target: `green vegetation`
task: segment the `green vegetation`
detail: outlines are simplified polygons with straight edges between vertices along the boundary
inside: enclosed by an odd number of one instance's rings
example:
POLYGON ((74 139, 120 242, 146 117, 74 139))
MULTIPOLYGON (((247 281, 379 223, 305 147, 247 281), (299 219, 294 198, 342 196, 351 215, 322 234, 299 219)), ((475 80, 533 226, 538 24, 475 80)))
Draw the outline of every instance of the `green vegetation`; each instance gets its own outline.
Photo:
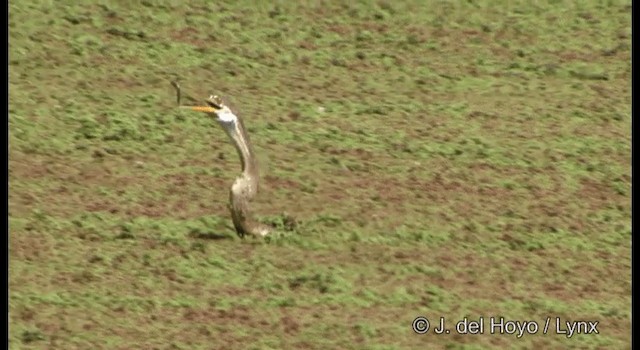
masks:
POLYGON ((9 3, 9 225, 10 349, 403 349, 630 348, 631 322, 631 150, 631 1, 325 1, 141 1, 88 1, 71 4, 34 0, 9 3), (260 219, 278 226, 278 233, 267 239, 237 239, 227 210, 228 188, 240 170, 236 153, 214 121, 202 114, 177 109, 170 80, 178 78, 189 95, 204 98, 213 93, 231 97, 247 124, 264 169, 262 189, 253 206, 260 219), (491 316, 544 323, 545 317, 597 321, 600 334, 562 335, 415 335, 410 327, 414 318, 421 315, 450 322, 491 316))

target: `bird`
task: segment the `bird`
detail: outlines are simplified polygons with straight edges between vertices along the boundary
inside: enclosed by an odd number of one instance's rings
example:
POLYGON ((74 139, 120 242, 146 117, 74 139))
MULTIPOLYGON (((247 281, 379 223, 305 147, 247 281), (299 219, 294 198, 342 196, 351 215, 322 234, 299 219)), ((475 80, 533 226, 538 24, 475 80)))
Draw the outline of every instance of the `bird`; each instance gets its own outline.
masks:
POLYGON ((178 107, 194 111, 203 112, 214 118, 226 133, 237 151, 241 164, 241 174, 235 180, 230 188, 229 201, 229 208, 236 233, 241 237, 249 236, 264 237, 271 233, 273 228, 255 219, 252 214, 249 207, 250 202, 257 195, 259 187, 259 168, 251 142, 243 121, 238 114, 233 111, 222 98, 216 95, 211 95, 206 101, 207 106, 181 106, 181 90, 178 82, 171 82, 177 92, 178 107))

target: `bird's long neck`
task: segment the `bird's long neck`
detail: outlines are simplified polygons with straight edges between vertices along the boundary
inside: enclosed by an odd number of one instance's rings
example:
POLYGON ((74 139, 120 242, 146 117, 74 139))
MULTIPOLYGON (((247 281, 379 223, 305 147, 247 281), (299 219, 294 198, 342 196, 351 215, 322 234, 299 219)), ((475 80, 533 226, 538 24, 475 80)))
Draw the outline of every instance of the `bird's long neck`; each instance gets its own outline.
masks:
POLYGON ((254 177, 257 181, 258 169, 258 165, 256 160, 251 142, 241 119, 238 116, 237 122, 233 123, 231 127, 225 128, 237 151, 240 158, 243 175, 254 177))
POLYGON ((230 209, 234 225, 238 233, 242 236, 246 234, 260 236, 264 236, 271 232, 271 228, 255 219, 251 214, 249 207, 249 202, 254 198, 258 191, 258 184, 259 178, 258 165, 253 152, 252 146, 242 121, 238 116, 235 122, 227 123, 222 124, 234 145, 240 157, 242 168, 242 175, 235 180, 231 188, 230 195, 230 209))

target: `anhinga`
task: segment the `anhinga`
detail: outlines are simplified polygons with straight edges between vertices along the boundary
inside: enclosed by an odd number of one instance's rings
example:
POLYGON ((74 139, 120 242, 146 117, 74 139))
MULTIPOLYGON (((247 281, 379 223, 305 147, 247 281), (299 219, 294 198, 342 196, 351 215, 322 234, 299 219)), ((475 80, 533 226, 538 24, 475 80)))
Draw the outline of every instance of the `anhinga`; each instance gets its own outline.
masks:
MULTIPOLYGON (((241 162, 242 173, 234 182, 230 190, 230 202, 229 207, 236 232, 240 235, 266 236, 271 231, 270 227, 256 220, 251 214, 248 203, 257 195, 259 184, 259 167, 251 143, 242 119, 232 111, 219 96, 210 96, 206 101, 206 106, 179 106, 195 111, 203 112, 215 118, 219 124, 227 134, 238 152, 241 162)), ((173 81, 172 85, 176 88, 178 96, 178 104, 180 105, 180 86, 173 81)))

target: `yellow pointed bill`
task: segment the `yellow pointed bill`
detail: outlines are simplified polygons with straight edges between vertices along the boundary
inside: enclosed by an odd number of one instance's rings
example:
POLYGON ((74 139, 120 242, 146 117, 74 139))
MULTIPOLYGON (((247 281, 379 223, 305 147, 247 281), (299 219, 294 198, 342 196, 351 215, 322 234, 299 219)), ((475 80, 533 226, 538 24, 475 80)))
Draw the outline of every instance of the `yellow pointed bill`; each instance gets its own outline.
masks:
POLYGON ((193 111, 203 112, 210 113, 215 113, 217 110, 215 108, 208 106, 180 106, 180 108, 184 108, 189 109, 193 111))

